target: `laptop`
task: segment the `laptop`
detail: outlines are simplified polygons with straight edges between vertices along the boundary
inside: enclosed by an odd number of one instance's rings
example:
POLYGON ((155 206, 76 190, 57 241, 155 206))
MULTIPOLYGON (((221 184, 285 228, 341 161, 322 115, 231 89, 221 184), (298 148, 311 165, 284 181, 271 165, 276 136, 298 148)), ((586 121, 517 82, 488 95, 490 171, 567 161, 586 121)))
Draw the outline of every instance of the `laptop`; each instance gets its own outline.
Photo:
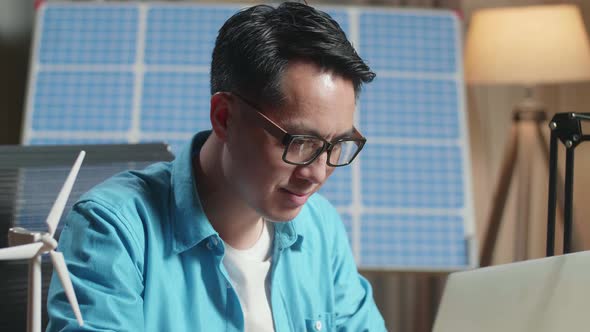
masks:
POLYGON ((576 253, 453 273, 449 276, 434 324, 433 332, 532 332, 590 331, 590 251, 576 253))

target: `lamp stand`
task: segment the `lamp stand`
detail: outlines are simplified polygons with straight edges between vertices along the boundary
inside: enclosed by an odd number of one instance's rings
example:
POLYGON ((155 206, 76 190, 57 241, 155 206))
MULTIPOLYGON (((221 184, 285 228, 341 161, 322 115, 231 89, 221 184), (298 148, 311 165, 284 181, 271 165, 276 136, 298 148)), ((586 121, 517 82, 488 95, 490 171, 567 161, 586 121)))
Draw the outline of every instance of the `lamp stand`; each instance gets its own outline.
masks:
MULTIPOLYGON (((514 108, 509 140, 505 147, 499 178, 494 192, 491 210, 488 219, 487 228, 484 234, 484 241, 480 257, 480 266, 490 266, 499 231, 507 197, 516 164, 519 164, 518 207, 518 219, 516 233, 517 242, 515 253, 516 260, 523 260, 527 258, 530 208, 531 164, 531 147, 540 145, 543 152, 545 163, 549 170, 549 151, 542 130, 542 126, 545 122, 547 117, 544 107, 538 102, 528 97, 514 108), (522 135, 526 148, 519 152, 519 139, 522 135)), ((558 200, 561 210, 563 206, 563 201, 558 200)))
POLYGON ((582 128, 581 121, 590 121, 590 113, 559 113, 554 115, 549 125, 551 130, 550 143, 550 155, 548 209, 547 238, 546 256, 554 256, 555 226, 555 207, 556 197, 564 196, 565 203, 563 212, 564 228, 563 253, 566 254, 571 252, 572 248, 573 202, 574 149, 582 142, 590 140, 590 135, 584 135, 582 128), (559 195, 559 189, 565 186, 557 183, 557 141, 561 141, 566 147, 565 195, 559 195))

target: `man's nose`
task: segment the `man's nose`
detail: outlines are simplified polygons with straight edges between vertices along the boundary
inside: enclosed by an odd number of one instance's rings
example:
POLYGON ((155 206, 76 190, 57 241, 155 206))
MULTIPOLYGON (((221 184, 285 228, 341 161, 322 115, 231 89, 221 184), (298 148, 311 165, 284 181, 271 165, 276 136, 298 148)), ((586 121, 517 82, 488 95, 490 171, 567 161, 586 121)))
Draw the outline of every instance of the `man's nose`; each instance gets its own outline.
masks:
POLYGON ((323 183, 327 178, 332 167, 327 165, 327 151, 322 152, 311 164, 298 166, 296 170, 296 175, 298 178, 307 180, 315 184, 323 183))

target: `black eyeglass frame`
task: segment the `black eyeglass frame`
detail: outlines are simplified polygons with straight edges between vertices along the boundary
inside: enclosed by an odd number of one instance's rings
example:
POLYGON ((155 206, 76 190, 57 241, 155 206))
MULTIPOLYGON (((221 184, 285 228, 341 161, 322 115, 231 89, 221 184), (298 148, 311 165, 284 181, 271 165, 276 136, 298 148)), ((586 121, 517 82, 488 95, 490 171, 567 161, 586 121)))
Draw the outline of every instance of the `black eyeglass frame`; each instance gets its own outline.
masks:
POLYGON ((313 163, 322 153, 327 152, 327 157, 326 162, 328 166, 335 167, 347 166, 353 161, 363 148, 367 140, 353 125, 353 137, 343 137, 331 142, 319 136, 300 134, 290 134, 280 126, 261 112, 259 108, 253 103, 235 92, 231 92, 230 94, 236 97, 255 111, 256 119, 263 128, 285 146, 282 158, 283 161, 289 164, 303 166, 313 163), (322 140, 323 145, 310 160, 303 162, 294 162, 287 160, 287 156, 290 144, 297 138, 310 138, 322 140), (332 164, 330 161, 331 153, 334 146, 339 143, 346 141, 358 142, 358 149, 346 164, 332 164))

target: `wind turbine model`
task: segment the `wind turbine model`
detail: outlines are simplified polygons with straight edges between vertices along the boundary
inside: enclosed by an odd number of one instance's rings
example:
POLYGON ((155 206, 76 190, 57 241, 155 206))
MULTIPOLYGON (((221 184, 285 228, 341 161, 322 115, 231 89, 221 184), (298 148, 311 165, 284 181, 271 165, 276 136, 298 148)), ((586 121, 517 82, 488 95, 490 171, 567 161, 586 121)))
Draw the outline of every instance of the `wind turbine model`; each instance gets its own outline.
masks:
POLYGON ((83 326, 83 321, 63 254, 54 250, 57 246, 57 242, 53 237, 80 168, 85 155, 85 151, 81 151, 53 205, 46 220, 49 232, 33 232, 19 227, 11 228, 8 233, 9 247, 0 249, 0 260, 12 260, 29 259, 29 276, 28 295, 27 332, 41 332, 41 256, 49 251, 55 269, 71 305, 79 325, 83 326))

